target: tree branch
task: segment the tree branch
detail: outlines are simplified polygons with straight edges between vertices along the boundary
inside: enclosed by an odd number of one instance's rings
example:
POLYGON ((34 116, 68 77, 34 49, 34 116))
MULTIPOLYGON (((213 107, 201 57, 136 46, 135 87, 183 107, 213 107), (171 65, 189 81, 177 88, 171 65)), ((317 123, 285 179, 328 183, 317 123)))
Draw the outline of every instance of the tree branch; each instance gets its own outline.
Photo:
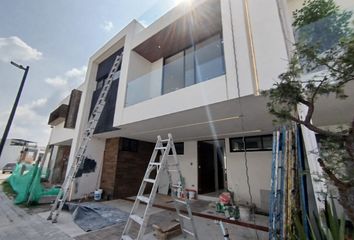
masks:
POLYGON ((346 135, 339 133, 332 132, 330 131, 324 130, 315 126, 310 122, 312 121, 303 121, 293 116, 288 116, 289 120, 296 122, 296 123, 304 125, 304 126, 313 131, 320 134, 327 136, 334 137, 334 138, 342 140, 346 135))
POLYGON ((350 183, 344 182, 338 179, 334 173, 327 167, 321 158, 318 158, 318 161, 320 165, 323 170, 327 175, 334 183, 337 187, 344 189, 352 186, 352 184, 350 183))
POLYGON ((311 103, 308 101, 302 98, 298 99, 299 102, 307 106, 309 106, 311 103))

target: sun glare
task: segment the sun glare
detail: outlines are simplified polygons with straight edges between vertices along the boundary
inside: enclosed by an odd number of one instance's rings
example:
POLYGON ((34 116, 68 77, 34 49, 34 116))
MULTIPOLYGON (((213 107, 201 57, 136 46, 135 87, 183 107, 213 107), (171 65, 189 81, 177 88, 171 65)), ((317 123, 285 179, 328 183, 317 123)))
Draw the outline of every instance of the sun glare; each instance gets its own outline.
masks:
POLYGON ((187 4, 188 2, 188 4, 192 3, 193 0, 174 0, 176 5, 183 4, 181 3, 187 4))

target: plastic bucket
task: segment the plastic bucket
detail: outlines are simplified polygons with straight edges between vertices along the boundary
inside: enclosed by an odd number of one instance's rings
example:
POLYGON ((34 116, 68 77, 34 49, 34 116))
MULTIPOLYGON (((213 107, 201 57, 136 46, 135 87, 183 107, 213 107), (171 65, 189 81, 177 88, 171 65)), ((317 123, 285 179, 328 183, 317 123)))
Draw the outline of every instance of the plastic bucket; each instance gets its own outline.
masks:
POLYGON ((188 195, 189 199, 191 200, 196 198, 196 192, 193 190, 189 190, 188 195))
POLYGON ((102 189, 97 189, 99 190, 94 191, 94 200, 97 201, 101 200, 102 193, 102 189))

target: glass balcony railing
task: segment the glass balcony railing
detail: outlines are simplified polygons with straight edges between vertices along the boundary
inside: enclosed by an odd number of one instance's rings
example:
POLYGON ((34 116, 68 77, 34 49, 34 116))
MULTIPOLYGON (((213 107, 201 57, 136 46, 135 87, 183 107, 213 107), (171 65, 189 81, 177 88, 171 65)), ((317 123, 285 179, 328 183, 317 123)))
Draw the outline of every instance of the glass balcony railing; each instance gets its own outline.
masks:
POLYGON ((162 77, 162 71, 163 70, 160 69, 153 71, 143 75, 133 80, 128 82, 127 89, 127 93, 126 97, 125 106, 129 106, 144 101, 157 97, 161 95, 162 77))
MULTIPOLYGON (((125 106, 128 106, 169 93, 195 84, 209 80, 225 74, 225 67, 223 45, 221 36, 218 34, 207 39, 164 59, 164 64, 157 68, 154 64, 154 70, 138 77, 128 80, 127 91, 125 106)), ((140 67, 145 70, 148 67, 152 68, 153 64, 149 66, 149 62, 140 67)), ((138 68, 135 64, 131 71, 138 68)))

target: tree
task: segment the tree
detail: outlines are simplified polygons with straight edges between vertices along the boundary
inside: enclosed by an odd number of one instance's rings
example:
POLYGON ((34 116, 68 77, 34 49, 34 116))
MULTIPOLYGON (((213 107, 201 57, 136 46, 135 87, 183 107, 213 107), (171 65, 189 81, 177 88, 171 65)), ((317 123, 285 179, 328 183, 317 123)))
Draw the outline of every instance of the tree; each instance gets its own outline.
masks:
MULTIPOLYGON (((339 201, 344 208, 349 218, 354 222, 354 118, 347 129, 343 129, 336 131, 325 130, 313 124, 311 120, 315 110, 316 102, 320 96, 326 96, 334 94, 339 99, 346 99, 345 86, 354 80, 354 36, 351 26, 350 20, 352 16, 352 12, 340 10, 333 0, 307 0, 301 8, 293 13, 294 21, 293 26, 296 32, 296 40, 293 55, 288 65, 288 70, 279 76, 279 81, 268 91, 262 93, 270 99, 267 105, 269 112, 275 116, 278 121, 291 121, 305 126, 309 129, 325 137, 321 150, 321 157, 318 161, 324 172, 331 182, 337 187, 339 195, 339 201), (296 112, 298 104, 305 104, 308 108, 306 118, 301 121, 296 112)), ((354 115, 353 109, 347 110, 354 115)))

